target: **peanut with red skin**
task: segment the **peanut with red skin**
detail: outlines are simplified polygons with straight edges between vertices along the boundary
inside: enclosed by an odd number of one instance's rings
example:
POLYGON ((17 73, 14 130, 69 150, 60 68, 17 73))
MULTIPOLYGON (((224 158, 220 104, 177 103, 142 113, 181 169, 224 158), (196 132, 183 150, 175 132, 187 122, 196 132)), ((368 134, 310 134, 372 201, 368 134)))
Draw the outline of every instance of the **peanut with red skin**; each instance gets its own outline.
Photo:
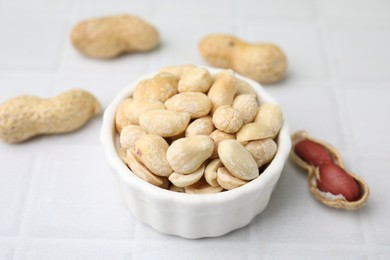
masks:
POLYGON ((357 210, 361 208, 367 203, 369 195, 369 188, 366 182, 361 177, 350 171, 344 168, 344 163, 342 158, 338 151, 328 143, 321 141, 310 136, 307 132, 302 130, 297 132, 292 135, 292 142, 294 146, 291 153, 291 159, 300 167, 306 170, 308 174, 308 181, 309 189, 314 198, 327 206, 340 209, 349 210, 357 210))
POLYGON ((303 160, 308 163, 315 166, 320 166, 320 165, 333 163, 331 156, 327 150, 326 149, 326 148, 319 144, 312 141, 306 139, 301 141, 296 144, 294 150, 297 155, 303 160))
POLYGON ((339 166, 335 164, 324 164, 320 165, 318 169, 320 178, 318 181, 318 189, 324 192, 329 192, 335 195, 340 194, 344 196, 346 200, 350 201, 354 201, 358 200, 361 196, 361 192, 358 184, 353 177, 348 174, 344 169, 339 166))

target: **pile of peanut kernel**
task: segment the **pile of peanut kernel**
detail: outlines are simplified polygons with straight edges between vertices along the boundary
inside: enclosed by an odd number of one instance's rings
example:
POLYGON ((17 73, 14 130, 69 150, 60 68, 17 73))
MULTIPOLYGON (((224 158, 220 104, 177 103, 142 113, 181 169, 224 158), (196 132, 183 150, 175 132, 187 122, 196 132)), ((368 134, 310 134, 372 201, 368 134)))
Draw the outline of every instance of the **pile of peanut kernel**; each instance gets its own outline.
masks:
POLYGON ((206 68, 189 65, 166 67, 153 77, 139 82, 136 86, 132 96, 123 100, 117 108, 115 124, 119 137, 117 147, 119 155, 135 175, 156 186, 178 192, 202 194, 214 193, 237 188, 258 177, 260 173, 259 168, 264 168, 275 156, 277 149, 275 139, 283 123, 283 115, 279 106, 268 103, 258 104, 256 94, 248 83, 236 77, 233 71, 227 69, 212 76, 206 68))

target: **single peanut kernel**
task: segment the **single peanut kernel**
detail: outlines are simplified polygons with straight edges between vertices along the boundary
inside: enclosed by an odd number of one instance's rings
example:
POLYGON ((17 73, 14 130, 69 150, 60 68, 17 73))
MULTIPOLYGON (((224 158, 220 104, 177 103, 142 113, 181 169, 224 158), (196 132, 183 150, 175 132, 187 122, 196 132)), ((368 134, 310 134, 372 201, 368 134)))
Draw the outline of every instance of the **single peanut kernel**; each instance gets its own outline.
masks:
POLYGON ((329 192, 334 195, 340 194, 344 196, 346 200, 350 201, 354 201, 358 200, 361 196, 361 192, 358 184, 354 178, 347 173, 344 169, 337 165, 333 164, 324 164, 320 165, 318 169, 320 178, 318 181, 318 189, 324 192, 329 192))
POLYGON ((326 149, 326 148, 319 144, 312 141, 306 139, 299 142, 295 145, 294 150, 297 155, 303 160, 308 163, 315 166, 332 163, 332 159, 329 153, 326 149))

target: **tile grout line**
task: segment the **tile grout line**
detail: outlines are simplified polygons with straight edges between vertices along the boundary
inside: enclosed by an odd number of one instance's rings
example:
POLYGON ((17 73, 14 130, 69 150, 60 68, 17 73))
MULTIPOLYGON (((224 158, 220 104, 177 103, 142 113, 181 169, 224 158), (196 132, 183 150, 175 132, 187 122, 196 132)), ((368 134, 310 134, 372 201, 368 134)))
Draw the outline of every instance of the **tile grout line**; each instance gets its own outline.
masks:
MULTIPOLYGON (((350 123, 348 110, 342 101, 342 99, 344 96, 344 92, 341 88, 341 83, 336 69, 334 69, 338 66, 334 63, 334 57, 331 50, 331 44, 329 41, 329 33, 328 28, 325 20, 319 13, 318 18, 318 23, 320 31, 321 40, 323 49, 327 58, 327 63, 329 67, 329 73, 331 81, 331 93, 336 103, 337 110, 338 114, 338 120, 340 123, 343 140, 343 145, 347 153, 352 150, 351 144, 354 140, 353 136, 350 138, 348 133, 352 133, 350 123), (342 112, 346 120, 342 120, 342 112)), ((362 220, 362 215, 358 214, 360 224, 364 238, 364 247, 368 257, 373 257, 372 243, 372 239, 370 235, 369 230, 366 226, 362 220)), ((352 161, 356 161, 356 155, 351 155, 350 157, 352 161)), ((318 3, 314 1, 315 8, 318 12, 318 3)))
POLYGON ((54 96, 60 93, 52 93, 55 89, 55 84, 59 78, 61 74, 61 71, 63 71, 63 62, 65 54, 66 46, 66 41, 70 41, 69 34, 72 27, 71 21, 72 22, 76 16, 77 11, 79 10, 79 6, 80 2, 78 1, 72 1, 71 11, 69 13, 65 22, 66 23, 65 30, 63 38, 59 47, 60 51, 60 54, 58 55, 57 66, 55 70, 52 74, 51 84, 50 91, 50 96, 54 96))
POLYGON ((16 237, 17 242, 18 242, 15 246, 15 250, 14 259, 20 259, 18 253, 25 251, 27 237, 26 232, 29 212, 31 212, 32 204, 32 194, 34 194, 35 189, 37 180, 36 180, 38 173, 39 166, 41 165, 39 151, 35 156, 34 162, 32 167, 31 172, 29 183, 27 188, 26 197, 23 210, 22 210, 18 233, 16 237))
POLYGON ((337 71, 335 68, 337 66, 334 61, 331 49, 331 45, 328 38, 329 37, 327 28, 326 23, 321 16, 318 11, 318 5, 313 1, 313 7, 316 11, 317 15, 317 25, 319 28, 321 47, 325 55, 327 66, 328 64, 328 70, 330 81, 330 91, 336 106, 337 118, 338 123, 339 121, 340 131, 343 139, 339 141, 341 141, 343 146, 346 150, 350 150, 350 141, 348 137, 349 129, 348 125, 349 119, 345 124, 345 120, 342 120, 341 112, 342 110, 347 111, 343 105, 343 103, 340 98, 343 94, 340 88, 340 83, 337 71))

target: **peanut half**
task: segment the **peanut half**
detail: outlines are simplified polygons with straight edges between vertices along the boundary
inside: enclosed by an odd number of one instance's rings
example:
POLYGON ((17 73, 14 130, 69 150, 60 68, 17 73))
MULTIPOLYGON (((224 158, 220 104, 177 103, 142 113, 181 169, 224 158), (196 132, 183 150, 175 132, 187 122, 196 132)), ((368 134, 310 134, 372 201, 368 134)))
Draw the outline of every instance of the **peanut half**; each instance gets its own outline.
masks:
POLYGON ((216 128, 220 130, 221 131, 232 134, 237 132, 241 127, 243 123, 240 111, 228 105, 227 105, 219 107, 214 113, 213 116, 213 122, 216 128))
POLYGON ((153 111, 148 111, 141 114, 139 120, 141 127, 149 133, 159 135, 163 137, 172 137, 179 134, 184 132, 188 125, 190 121, 190 115, 185 112, 178 112, 170 110, 151 110, 153 111))
POLYGON ((209 89, 213 81, 213 79, 207 69, 199 67, 193 67, 195 68, 190 68, 183 70, 183 72, 178 84, 178 91, 182 93, 183 92, 201 92, 206 93, 209 89))
POLYGON ((235 97, 232 107, 238 110, 240 113, 243 124, 246 124, 252 122, 255 118, 258 111, 258 106, 257 102, 256 97, 255 95, 247 94, 243 94, 235 97))
POLYGON ((167 109, 176 111, 181 112, 186 112, 190 114, 191 118, 197 118, 206 116, 210 112, 212 105, 210 100, 205 94, 198 92, 185 92, 183 93, 177 94, 165 101, 165 105, 167 109))
POLYGON ((170 175, 173 171, 168 162, 166 158, 167 151, 169 146, 167 142, 160 136, 152 134, 146 134, 139 138, 135 143, 135 156, 152 172, 157 175, 166 177, 170 175))
POLYGON ((139 82, 135 88, 133 95, 134 99, 144 98, 155 99, 161 102, 164 102, 171 97, 177 93, 177 84, 178 82, 176 77, 171 74, 165 72, 161 72, 152 78, 143 80, 139 82))
POLYGON ((126 125, 131 124, 139 125, 139 116, 144 112, 153 110, 158 109, 166 109, 163 103, 157 100, 146 98, 141 98, 135 99, 131 98, 127 98, 122 101, 119 106, 117 110, 116 117, 116 124, 118 131, 126 125))
POLYGON ((228 170, 234 176, 243 180, 251 180, 259 176, 259 172, 255 161, 251 155, 245 148, 243 145, 236 140, 225 140, 220 143, 218 149, 218 154, 223 164, 228 170))
POLYGON ((223 189, 223 187, 219 186, 212 186, 208 184, 204 178, 201 178, 199 181, 191 185, 184 188, 186 193, 195 194, 211 194, 221 192, 223 189))
POLYGON ((141 137, 147 133, 139 126, 137 125, 128 125, 123 128, 120 134, 120 143, 121 147, 126 149, 130 149, 134 148, 135 142, 141 137))
POLYGON ((76 89, 67 91, 53 98, 45 99, 33 96, 19 96, 11 99, 0 105, 0 139, 10 143, 16 143, 25 141, 37 135, 65 133, 74 131, 82 126, 91 118, 100 112, 100 105, 98 101, 92 94, 80 89, 76 89))
POLYGON ((174 171, 179 173, 186 174, 191 173, 198 169, 204 161, 210 157, 213 151, 214 147, 214 142, 209 136, 199 135, 182 138, 174 141, 168 149, 167 154, 167 159, 170 165, 174 171))
POLYGON ((229 70, 221 72, 217 75, 215 80, 208 93, 208 97, 209 97, 212 103, 212 114, 219 106, 230 105, 233 103, 234 97, 237 91, 236 86, 236 78, 233 71, 229 70))
POLYGON ((235 177, 224 167, 220 167, 217 171, 217 181, 220 186, 227 190, 231 190, 239 187, 247 183, 249 181, 245 181, 241 179, 235 177))
POLYGON ((217 169, 223 166, 221 160, 219 159, 214 159, 214 160, 208 163, 205 169, 204 177, 205 177, 206 182, 210 185, 214 187, 220 186, 217 181, 217 169))
POLYGON ((203 175, 204 174, 205 166, 203 163, 195 172, 188 174, 183 174, 175 172, 172 173, 169 177, 169 179, 175 186, 180 187, 185 187, 193 184, 200 180, 200 179, 203 175))
POLYGON ((209 116, 205 116, 207 117, 202 117, 195 120, 188 125, 187 130, 186 128, 185 136, 200 135, 209 135, 213 132, 215 128, 211 117, 209 116))

